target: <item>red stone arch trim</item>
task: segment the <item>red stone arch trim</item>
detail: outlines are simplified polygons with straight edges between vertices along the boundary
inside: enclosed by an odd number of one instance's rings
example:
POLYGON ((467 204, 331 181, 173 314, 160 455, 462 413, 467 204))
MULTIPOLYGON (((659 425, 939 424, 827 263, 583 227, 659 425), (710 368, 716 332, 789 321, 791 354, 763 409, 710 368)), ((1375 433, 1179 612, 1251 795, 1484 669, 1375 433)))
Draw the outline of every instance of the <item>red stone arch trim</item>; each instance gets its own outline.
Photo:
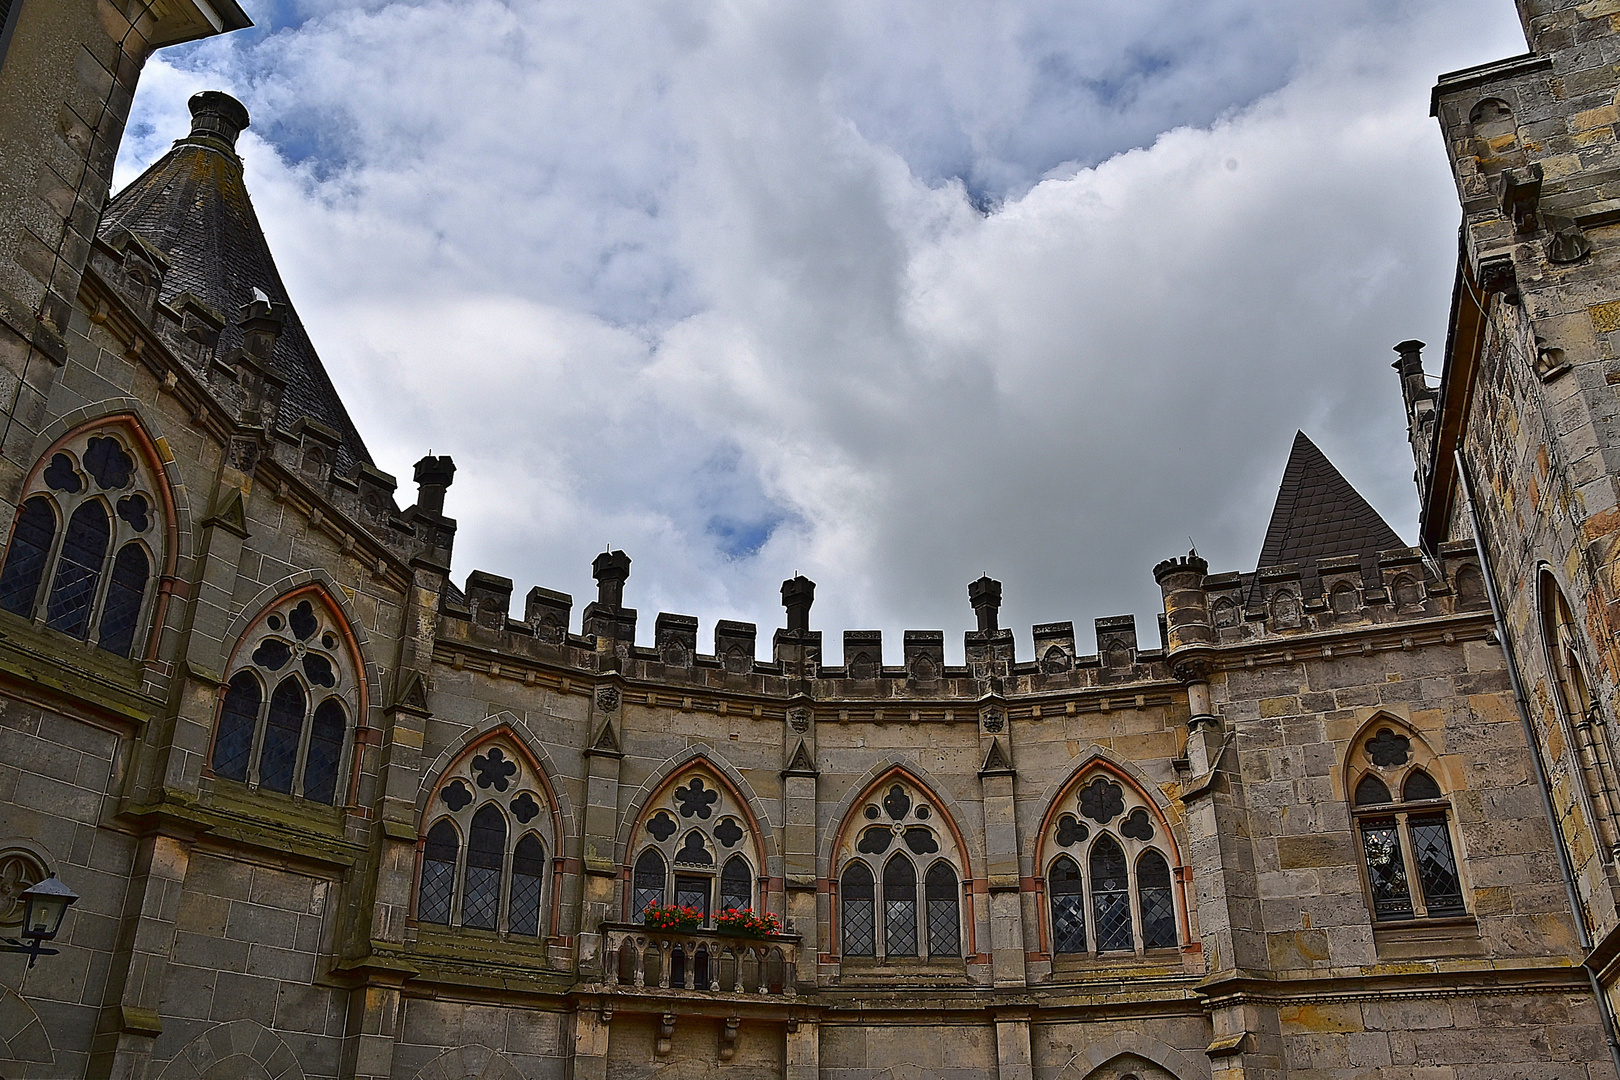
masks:
POLYGON ((1087 756, 1047 794, 1046 808, 1037 827, 1035 852, 1030 873, 1042 878, 1047 861, 1046 836, 1057 814, 1063 811, 1063 802, 1074 790, 1080 779, 1095 767, 1099 767, 1123 785, 1133 790, 1152 810, 1157 825, 1163 836, 1173 870, 1179 872, 1184 869, 1179 843, 1164 806, 1162 795, 1155 786, 1145 783, 1135 770, 1116 760, 1099 748, 1087 756))

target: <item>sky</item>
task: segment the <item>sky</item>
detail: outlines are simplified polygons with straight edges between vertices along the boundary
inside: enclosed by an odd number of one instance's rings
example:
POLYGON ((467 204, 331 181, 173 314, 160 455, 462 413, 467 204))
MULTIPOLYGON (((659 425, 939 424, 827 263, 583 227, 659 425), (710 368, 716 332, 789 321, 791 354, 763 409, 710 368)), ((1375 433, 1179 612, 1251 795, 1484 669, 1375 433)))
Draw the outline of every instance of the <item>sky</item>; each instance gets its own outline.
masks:
POLYGON ((1525 51, 1510 0, 324 0, 244 0, 255 29, 161 52, 147 63, 116 172, 120 187, 187 132, 190 94, 220 88, 242 99, 254 119, 239 143, 250 190, 289 292, 378 466, 400 478, 399 502, 413 502, 412 464, 431 449, 459 465, 445 510, 460 521, 453 576, 478 569, 515 579, 514 616, 534 584, 573 593, 576 615, 595 594, 589 561, 609 544, 634 559, 626 593, 648 645, 658 610, 697 615, 705 649, 717 618, 758 622, 762 657, 781 618, 779 583, 799 571, 819 583, 810 622, 837 663, 843 629, 883 629, 887 662, 898 663, 903 629, 944 629, 951 663, 973 621, 965 585, 985 572, 1004 582, 1002 620, 1030 656, 1030 624, 1073 620, 1084 652, 1094 618, 1134 612, 1144 647, 1157 645, 1154 563, 1196 547, 1216 571, 1253 569, 1294 432, 1303 429, 1404 538, 1415 543, 1417 505, 1391 346, 1417 336, 1437 376, 1461 214, 1427 96, 1437 74, 1525 51))

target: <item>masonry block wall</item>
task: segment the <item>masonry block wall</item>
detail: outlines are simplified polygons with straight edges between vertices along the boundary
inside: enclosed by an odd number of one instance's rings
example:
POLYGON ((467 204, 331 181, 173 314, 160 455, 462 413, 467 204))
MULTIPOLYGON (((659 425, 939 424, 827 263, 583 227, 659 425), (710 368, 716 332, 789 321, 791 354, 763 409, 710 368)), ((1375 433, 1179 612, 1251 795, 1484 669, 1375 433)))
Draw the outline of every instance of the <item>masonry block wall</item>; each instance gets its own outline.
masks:
POLYGON ((663 613, 639 626, 627 554, 596 557, 597 597, 575 614, 573 597, 480 571, 451 582, 453 461, 429 455, 416 464, 412 505, 370 460, 290 302, 251 207, 234 144, 248 113, 223 93, 193 98, 194 129, 147 174, 107 203, 110 165, 142 60, 160 45, 246 24, 232 4, 25 1, 0 72, 0 364, 10 380, 0 417, 0 933, 17 933, 23 888, 53 874, 80 893, 47 957, 0 954, 0 1076, 486 1080, 682 1076, 1056 1080, 1615 1076, 1603 987, 1613 985, 1620 777, 1608 739, 1613 711, 1613 341, 1613 21, 1605 4, 1522 3, 1533 54, 1442 78, 1435 99, 1468 219, 1443 387, 1429 387, 1416 341, 1398 347, 1424 506, 1422 548, 1406 548, 1302 436, 1257 570, 1213 574, 1195 553, 1153 568, 1165 598, 1160 634, 1140 635, 1132 616, 1034 626, 1028 654, 998 622, 999 582, 972 582, 962 665, 946 664, 943 631, 845 631, 838 665, 811 624, 815 583, 795 576, 767 651, 754 625, 663 613), (247 291, 196 259, 193 229, 224 238, 256 281, 247 291), (1293 532, 1295 488, 1337 493, 1310 535, 1293 532))

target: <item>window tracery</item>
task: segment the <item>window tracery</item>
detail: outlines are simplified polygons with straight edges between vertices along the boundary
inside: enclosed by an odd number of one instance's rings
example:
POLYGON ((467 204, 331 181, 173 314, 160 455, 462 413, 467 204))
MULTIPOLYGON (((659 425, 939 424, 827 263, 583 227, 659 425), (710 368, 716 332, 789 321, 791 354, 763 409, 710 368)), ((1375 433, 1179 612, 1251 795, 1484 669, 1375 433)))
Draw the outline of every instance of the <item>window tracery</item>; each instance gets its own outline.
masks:
POLYGON ((337 802, 342 767, 349 750, 349 733, 362 705, 358 667, 338 615, 318 593, 306 590, 277 602, 243 635, 234 653, 219 711, 211 760, 214 776, 329 806, 337 802))
POLYGON ((1361 842, 1365 876, 1375 922, 1388 922, 1462 915, 1467 911, 1449 823, 1449 806, 1438 780, 1437 764, 1429 747, 1391 720, 1375 720, 1353 745, 1349 759, 1352 814, 1361 842))
POLYGON ((25 489, 0 572, 0 608, 120 656, 132 657, 137 642, 145 639, 165 545, 158 481, 131 439, 118 428, 104 427, 77 434, 52 449, 25 489))
POLYGON ((730 909, 764 911, 763 898, 758 895, 760 850, 745 808, 729 788, 707 766, 695 765, 680 772, 644 809, 631 840, 627 919, 640 923, 647 906, 671 903, 699 909, 707 926, 716 913, 730 909))
POLYGON ((964 862, 951 833, 936 816, 933 797, 905 777, 893 776, 880 783, 859 802, 841 836, 837 858, 842 951, 848 957, 941 959, 962 956, 961 886, 964 862))
POLYGON ((1551 683, 1551 694, 1567 743, 1572 747, 1585 808, 1599 837, 1605 861, 1612 861, 1620 847, 1620 780, 1615 767, 1612 734, 1603 711, 1586 676, 1582 633, 1552 574, 1543 571, 1540 584, 1543 636, 1551 683))
POLYGON ((423 837, 416 910, 417 922, 536 937, 543 934, 548 878, 548 851, 554 851, 548 812, 551 805, 540 776, 514 742, 500 735, 468 751, 442 775, 423 816, 430 824, 423 837))
POLYGON ((1048 821, 1040 849, 1043 859, 1053 950, 1057 955, 1140 953, 1148 949, 1175 948, 1180 942, 1169 851, 1174 851, 1157 811, 1136 788, 1099 764, 1078 777, 1061 797, 1048 821))

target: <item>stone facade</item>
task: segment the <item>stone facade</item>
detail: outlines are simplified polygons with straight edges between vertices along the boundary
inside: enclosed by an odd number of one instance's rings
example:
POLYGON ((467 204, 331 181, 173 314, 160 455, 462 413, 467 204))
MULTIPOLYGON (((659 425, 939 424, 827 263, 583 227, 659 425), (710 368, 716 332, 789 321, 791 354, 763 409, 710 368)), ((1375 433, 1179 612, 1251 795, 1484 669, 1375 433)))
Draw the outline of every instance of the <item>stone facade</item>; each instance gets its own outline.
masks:
POLYGON ((663 613, 639 633, 624 552, 599 555, 593 602, 534 587, 515 610, 512 581, 483 571, 450 581, 452 461, 423 457, 410 507, 368 457, 287 298, 249 203, 234 145, 247 113, 224 94, 197 95, 191 135, 109 203, 110 165, 141 63, 154 47, 246 24, 233 3, 12 0, 14 28, 0 22, 0 507, 0 924, 18 933, 23 888, 53 874, 80 894, 46 958, 0 955, 0 1076, 8 1078, 693 1078, 1030 1080, 1615 1077, 1612 989, 1620 979, 1620 771, 1611 744, 1617 678, 1620 266, 1616 96, 1620 3, 1520 0, 1534 53, 1442 78, 1434 95, 1467 219, 1442 387, 1427 386, 1418 342, 1397 347, 1424 509, 1418 549, 1399 541, 1301 435, 1257 569, 1215 575, 1195 553, 1156 566, 1165 614, 1144 641, 1131 617, 1097 618, 1089 654, 1069 622, 1034 627, 1032 657, 998 624, 999 582, 972 582, 964 666, 946 665, 941 631, 844 633, 841 665, 825 664, 809 580, 783 582, 784 623, 763 652, 756 627, 663 613), (726 925, 728 908, 771 915, 776 933, 726 925))

